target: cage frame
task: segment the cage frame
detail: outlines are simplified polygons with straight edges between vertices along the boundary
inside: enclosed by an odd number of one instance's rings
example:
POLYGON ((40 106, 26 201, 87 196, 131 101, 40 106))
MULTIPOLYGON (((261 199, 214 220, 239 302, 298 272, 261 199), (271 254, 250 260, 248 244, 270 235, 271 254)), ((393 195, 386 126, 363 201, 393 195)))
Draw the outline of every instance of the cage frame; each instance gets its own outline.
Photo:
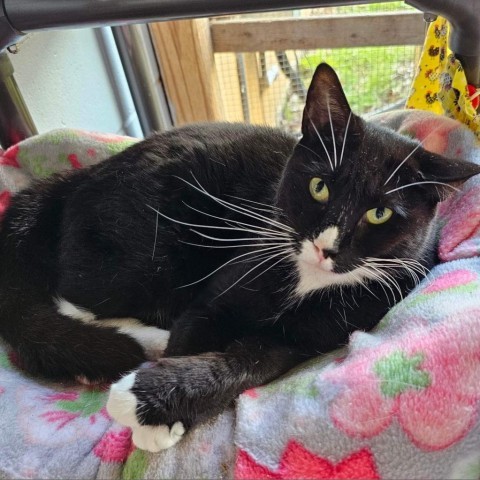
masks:
MULTIPOLYGON (((14 78, 14 70, 5 50, 19 41, 27 33, 37 31, 64 28, 79 28, 196 18, 244 13, 262 12, 305 8, 376 3, 376 0, 198 0, 96 0, 92 6, 92 0, 0 0, 0 106, 0 144, 5 148, 38 132, 14 78)), ((476 87, 480 86, 480 2, 476 0, 405 0, 406 3, 424 12, 430 17, 440 15, 446 18, 452 25, 450 40, 450 47, 463 64, 468 81, 476 87)), ((154 124, 157 119, 148 117, 144 120, 154 124)), ((141 82, 132 72, 132 82, 141 82)), ((144 111, 149 111, 146 102, 144 111)), ((143 100, 140 95, 140 108, 143 100)))

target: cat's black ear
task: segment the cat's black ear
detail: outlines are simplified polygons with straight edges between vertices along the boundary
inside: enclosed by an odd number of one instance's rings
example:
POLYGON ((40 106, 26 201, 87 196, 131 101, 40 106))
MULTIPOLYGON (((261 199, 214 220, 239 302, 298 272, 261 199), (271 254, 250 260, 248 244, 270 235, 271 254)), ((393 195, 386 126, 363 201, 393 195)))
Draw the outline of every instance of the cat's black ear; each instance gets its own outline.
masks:
MULTIPOLYGON (((438 182, 445 183, 458 188, 468 179, 475 175, 480 174, 480 165, 460 159, 447 158, 428 151, 423 151, 418 159, 419 163, 419 175, 420 181, 431 182, 438 182)), ((453 189, 446 187, 442 191, 443 196, 448 193, 452 193, 453 189)), ((432 187, 439 186, 439 183, 431 183, 432 187)))
POLYGON ((330 130, 332 125, 336 135, 344 131, 347 123, 351 114, 351 110, 338 77, 334 70, 327 63, 321 63, 316 69, 308 91, 305 108, 303 113, 302 128, 302 134, 306 137, 315 136, 317 131, 321 131, 327 128, 330 130))

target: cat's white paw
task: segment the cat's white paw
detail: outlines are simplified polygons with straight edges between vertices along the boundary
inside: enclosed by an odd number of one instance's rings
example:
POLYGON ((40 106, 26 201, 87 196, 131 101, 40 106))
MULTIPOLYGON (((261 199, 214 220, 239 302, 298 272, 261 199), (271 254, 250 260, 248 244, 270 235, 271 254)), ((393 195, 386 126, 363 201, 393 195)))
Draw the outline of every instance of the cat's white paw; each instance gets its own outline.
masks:
POLYGON ((106 406, 107 411, 112 418, 121 424, 132 428, 140 426, 136 417, 137 397, 130 391, 135 382, 136 373, 134 372, 125 376, 117 382, 112 384, 110 388, 109 397, 106 406))
POLYGON ((153 452, 157 452, 175 445, 182 437, 185 431, 182 422, 177 422, 170 428, 166 425, 152 426, 144 425, 140 425, 136 417, 137 399, 131 390, 135 382, 136 372, 127 375, 111 386, 106 408, 111 417, 119 423, 132 428, 132 439, 135 446, 141 449, 153 452))
POLYGON ((169 448, 177 443, 182 437, 185 432, 182 422, 176 422, 170 429, 167 425, 153 426, 141 426, 138 428, 132 428, 132 440, 136 447, 152 452, 157 452, 169 448))

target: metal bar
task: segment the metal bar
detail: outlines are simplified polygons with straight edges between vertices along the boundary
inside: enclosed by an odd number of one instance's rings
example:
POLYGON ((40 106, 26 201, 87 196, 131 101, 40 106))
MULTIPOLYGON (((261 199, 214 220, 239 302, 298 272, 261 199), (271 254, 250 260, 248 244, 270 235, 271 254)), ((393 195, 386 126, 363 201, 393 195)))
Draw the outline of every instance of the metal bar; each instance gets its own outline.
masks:
POLYGON ((125 133, 132 137, 140 138, 144 136, 128 83, 123 65, 110 27, 102 27, 95 30, 97 41, 105 63, 122 119, 122 128, 125 133))
POLYGON ((37 133, 36 128, 13 76, 14 70, 6 52, 2 52, 0 56, 0 144, 4 149, 20 141, 37 133))
POLYGON ((113 33, 138 116, 145 137, 154 131, 163 131, 173 126, 169 108, 163 89, 160 83, 160 75, 150 39, 147 25, 131 25, 112 28, 113 33))
MULTIPOLYGON (((0 52, 19 39, 22 32, 60 28, 89 27, 185 18, 203 17, 228 14, 328 6, 372 3, 376 0, 203 0, 0 0, 0 52)), ((451 48, 463 60, 469 82, 480 86, 480 0, 406 0, 406 2, 425 12, 432 12, 446 17, 452 23, 451 48)), ((1 115, 0 126, 3 144, 7 145, 18 135, 23 138, 31 132, 35 132, 35 128, 11 74, 0 73, 1 77, 0 94, 0 104, 6 113, 11 107, 11 121, 6 124, 7 115, 1 115)), ((129 82, 132 91, 137 88, 148 86, 135 79, 133 72, 134 59, 128 51, 131 46, 124 41, 126 65, 131 61, 132 71, 129 82)), ((146 119, 141 127, 147 130, 162 128, 160 114, 158 125, 148 124, 146 119)), ((150 93, 146 103, 141 102, 144 109, 150 93)))
MULTIPOLYGON (((168 20, 252 12, 367 3, 372 3, 376 0, 203 0, 0 0, 3 5, 3 10, 0 14, 0 51, 12 43, 20 32, 57 28, 89 27, 130 23, 138 23, 159 20, 168 20)), ((468 77, 474 83, 480 83, 478 63, 476 59, 480 57, 480 2, 476 0, 406 0, 406 2, 422 11, 436 13, 446 17, 452 23, 451 49, 465 60, 468 77)))
MULTIPOLYGON (((58 28, 90 27, 144 22, 156 20, 166 20, 258 11, 266 11, 305 7, 347 4, 374 3, 374 0, 332 0, 328 1, 314 0, 267 0, 263 2, 255 0, 87 0, 0 0, 0 52, 10 45, 18 41, 25 32, 58 28)), ((169 109, 164 108, 167 103, 161 92, 150 85, 145 74, 149 67, 144 61, 136 59, 137 49, 134 45, 142 40, 130 31, 125 30, 121 33, 117 31, 117 42, 127 74, 129 84, 144 132, 148 133, 153 130, 167 128, 171 122, 164 113, 169 109), (138 65, 143 73, 138 77, 135 71, 138 65), (152 99, 155 97, 163 103, 162 107, 152 99)), ((13 76, 0 73, 0 103, 2 107, 0 114, 0 140, 5 147, 37 132, 13 76)), ((5 54, 4 65, 10 63, 5 54)))
POLYGON ((262 1, 254 0, 4 0, 5 10, 10 23, 16 29, 22 31, 68 27, 90 27, 111 24, 137 23, 155 20, 168 20, 222 15, 227 14, 327 6, 369 3, 374 3, 374 0, 266 0, 262 1))
POLYGON ((21 37, 22 33, 15 29, 11 24, 6 14, 4 2, 0 0, 0 51, 6 47, 18 41, 21 37))

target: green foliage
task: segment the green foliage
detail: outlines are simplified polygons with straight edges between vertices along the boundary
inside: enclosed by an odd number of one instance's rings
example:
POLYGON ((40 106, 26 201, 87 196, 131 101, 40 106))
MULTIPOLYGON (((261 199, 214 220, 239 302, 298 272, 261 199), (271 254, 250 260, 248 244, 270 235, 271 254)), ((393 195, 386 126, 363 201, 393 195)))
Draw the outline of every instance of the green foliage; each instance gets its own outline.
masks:
POLYGON ((392 2, 374 3, 362 5, 350 6, 341 6, 335 8, 335 13, 341 14, 344 13, 351 13, 353 12, 358 14, 383 12, 387 11, 391 11, 412 10, 413 8, 408 6, 402 1, 395 1, 397 2, 392 2))
MULTIPOLYGON (((329 63, 338 73, 350 104, 355 113, 364 114, 405 100, 409 92, 415 67, 415 46, 391 46, 387 47, 369 47, 359 48, 321 49, 308 52, 300 59, 298 68, 306 86, 308 86, 316 66, 321 62, 329 63)), ((363 5, 341 6, 330 9, 329 14, 346 15, 352 15, 387 12, 396 12, 414 9, 401 1, 373 3, 363 5)), ((340 36, 347 32, 339 32, 340 36)))
POLYGON ((413 63, 415 46, 392 47, 369 47, 349 49, 345 48, 340 49, 318 50, 304 56, 299 63, 300 73, 308 86, 315 67, 322 62, 330 64, 338 73, 351 107, 356 113, 361 114, 405 99, 412 78, 413 63))

